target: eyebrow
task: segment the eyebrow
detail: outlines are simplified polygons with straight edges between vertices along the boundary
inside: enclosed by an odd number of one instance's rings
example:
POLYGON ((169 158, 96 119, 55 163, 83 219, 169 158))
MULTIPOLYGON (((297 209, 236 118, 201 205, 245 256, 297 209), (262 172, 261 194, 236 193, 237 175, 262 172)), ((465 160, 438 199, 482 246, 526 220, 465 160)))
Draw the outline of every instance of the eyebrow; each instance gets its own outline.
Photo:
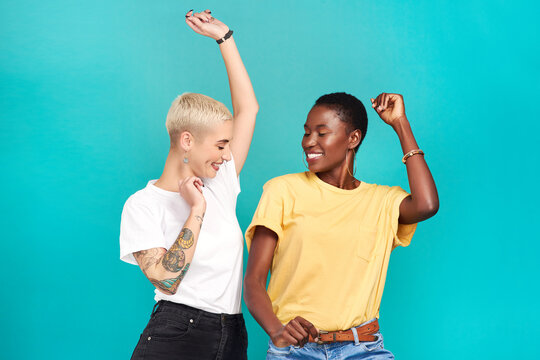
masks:
MULTIPOLYGON (((315 126, 316 130, 317 129, 325 127, 323 128, 329 128, 328 126, 323 124, 320 124, 315 126)), ((308 128, 309 127, 305 124, 304 123, 304 128, 308 128)))
POLYGON ((228 143, 231 141, 227 139, 221 139, 223 140, 218 140, 217 143, 228 143))

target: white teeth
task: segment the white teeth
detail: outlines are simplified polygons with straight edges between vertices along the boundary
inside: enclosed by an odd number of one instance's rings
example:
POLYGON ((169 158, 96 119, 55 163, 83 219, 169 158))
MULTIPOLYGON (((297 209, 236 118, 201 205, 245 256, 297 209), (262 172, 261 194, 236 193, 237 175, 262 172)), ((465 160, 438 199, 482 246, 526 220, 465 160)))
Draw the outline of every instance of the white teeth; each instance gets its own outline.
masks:
POLYGON ((322 156, 322 154, 309 153, 311 154, 307 154, 307 156, 309 159, 313 159, 318 158, 322 156))

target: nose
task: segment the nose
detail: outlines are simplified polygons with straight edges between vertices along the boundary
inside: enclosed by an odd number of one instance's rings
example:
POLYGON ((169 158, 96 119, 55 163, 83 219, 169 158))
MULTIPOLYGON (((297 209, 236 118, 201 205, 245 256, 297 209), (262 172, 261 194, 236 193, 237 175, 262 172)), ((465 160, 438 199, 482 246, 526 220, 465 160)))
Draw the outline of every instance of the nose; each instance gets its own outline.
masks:
POLYGON ((230 161, 231 159, 231 154, 230 147, 227 147, 227 151, 224 152, 222 156, 222 159, 226 161, 230 161))
POLYGON ((310 134, 309 136, 303 138, 302 143, 302 147, 305 148, 309 148, 314 146, 315 144, 316 146, 316 141, 314 137, 314 134, 310 134))

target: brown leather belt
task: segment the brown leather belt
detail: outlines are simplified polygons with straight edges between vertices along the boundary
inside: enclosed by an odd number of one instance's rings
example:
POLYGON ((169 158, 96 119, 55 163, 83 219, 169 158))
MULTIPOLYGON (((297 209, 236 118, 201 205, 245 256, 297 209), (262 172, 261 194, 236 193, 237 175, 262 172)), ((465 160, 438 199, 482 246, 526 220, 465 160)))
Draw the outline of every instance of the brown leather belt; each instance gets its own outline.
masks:
MULTIPOLYGON (((315 341, 310 334, 309 338, 309 342, 315 342, 319 344, 329 343, 336 342, 340 342, 355 341, 353 332, 350 328, 349 330, 333 331, 329 332, 323 331, 319 331, 318 341, 315 341)), ((373 335, 379 331, 379 325, 377 319, 372 322, 362 326, 356 328, 358 336, 358 340, 361 342, 369 342, 376 341, 377 337, 373 335)))

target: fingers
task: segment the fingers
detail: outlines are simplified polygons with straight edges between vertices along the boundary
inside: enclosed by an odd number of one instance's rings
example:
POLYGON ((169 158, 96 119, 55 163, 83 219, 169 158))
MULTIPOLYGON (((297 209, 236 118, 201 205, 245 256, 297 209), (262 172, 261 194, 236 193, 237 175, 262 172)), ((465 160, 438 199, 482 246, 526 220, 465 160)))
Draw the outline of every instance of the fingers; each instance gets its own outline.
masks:
POLYGON ((298 346, 304 346, 309 340, 309 335, 311 335, 313 339, 317 339, 319 335, 319 332, 312 323, 301 317, 297 316, 295 319, 291 320, 289 324, 293 327, 301 338, 295 337, 298 341, 298 346))
POLYGON ((191 185, 191 184, 197 188, 201 188, 204 187, 204 184, 200 178, 193 176, 189 177, 179 180, 179 185, 180 187, 187 186, 191 185))
POLYGON ((190 22, 198 28, 200 29, 201 27, 206 21, 202 21, 199 17, 195 16, 196 14, 191 16, 185 19, 189 22, 190 22))
POLYGON ((214 17, 212 17, 211 12, 209 9, 206 9, 204 12, 209 15, 209 22, 213 22, 214 21, 214 17))
POLYGON ((203 30, 202 28, 203 24, 210 22, 210 20, 214 20, 210 14, 209 10, 206 11, 201 13, 194 13, 192 9, 186 13, 185 18, 186 16, 186 22, 192 29, 198 33, 202 34, 203 30))
POLYGON ((383 103, 382 105, 383 111, 387 109, 388 107, 388 102, 390 99, 390 95, 389 97, 387 93, 383 93, 382 103, 383 103))
POLYGON ((379 94, 375 99, 371 99, 372 103, 372 107, 378 114, 382 111, 381 108, 382 103, 381 98, 382 98, 382 94, 379 94))
POLYGON ((201 179, 197 178, 195 178, 193 182, 194 186, 202 193, 202 187, 204 187, 204 185, 201 179))
POLYGON ((319 332, 313 324, 307 320, 299 316, 298 316, 294 319, 297 320, 304 329, 314 338, 318 337, 319 336, 319 332))
POLYGON ((305 341, 304 342, 305 336, 302 334, 307 334, 298 323, 294 324, 294 320, 292 320, 286 325, 285 329, 285 333, 289 334, 293 337, 294 341, 293 340, 292 344, 302 346, 305 341))
POLYGON ((378 114, 379 114, 385 111, 388 107, 390 98, 387 93, 380 93, 375 99, 371 98, 372 105, 372 109, 373 107, 378 114))
POLYGON ((199 13, 195 13, 194 12, 193 17, 198 18, 201 22, 205 23, 209 22, 212 16, 209 13, 205 12, 201 12, 199 13))
POLYGON ((200 24, 197 23, 193 20, 197 19, 193 16, 193 10, 191 10, 187 12, 185 16, 186 19, 185 20, 188 26, 193 30, 198 33, 201 33, 202 31, 200 28, 200 24))
POLYGON ((292 344, 296 345, 298 343, 296 339, 290 334, 286 331, 283 334, 283 338, 286 342, 288 344, 292 344))
POLYGON ((198 33, 201 33, 201 29, 190 20, 190 18, 186 18, 186 20, 185 20, 188 26, 193 30, 198 33))
POLYGON ((309 335, 305 328, 295 319, 293 319, 290 323, 299 336, 296 336, 296 337, 298 341, 298 345, 301 346, 305 345, 305 344, 309 339, 309 335))

